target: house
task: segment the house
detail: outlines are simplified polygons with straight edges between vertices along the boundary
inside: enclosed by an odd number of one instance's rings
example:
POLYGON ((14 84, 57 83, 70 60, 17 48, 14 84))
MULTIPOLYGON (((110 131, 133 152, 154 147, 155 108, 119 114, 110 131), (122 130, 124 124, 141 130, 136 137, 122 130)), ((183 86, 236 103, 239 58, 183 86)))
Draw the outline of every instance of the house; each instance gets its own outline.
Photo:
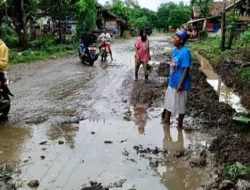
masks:
MULTIPOLYGON (((216 1, 211 4, 209 14, 210 16, 206 18, 200 18, 200 14, 199 9, 196 8, 198 7, 193 7, 193 19, 188 22, 187 24, 198 31, 204 30, 205 29, 209 32, 217 32, 220 30, 221 24, 221 16, 224 6, 224 5, 223 1, 216 1)), ((234 9, 240 15, 241 15, 239 18, 244 21, 249 20, 250 22, 250 18, 242 15, 249 15, 250 11, 250 8, 247 8, 247 5, 250 1, 250 0, 227 0, 226 2, 226 6, 225 10, 228 12, 234 9)))
POLYGON ((107 29, 113 36, 118 37, 122 36, 122 35, 124 31, 127 27, 127 21, 121 18, 113 13, 108 9, 101 6, 102 5, 97 5, 97 29, 100 30, 107 29))
MULTIPOLYGON (((223 1, 215 1, 210 5, 209 12, 209 16, 216 16, 220 15, 223 10, 223 1)), ((201 18, 201 15, 199 7, 195 6, 193 6, 193 19, 197 19, 201 18)))

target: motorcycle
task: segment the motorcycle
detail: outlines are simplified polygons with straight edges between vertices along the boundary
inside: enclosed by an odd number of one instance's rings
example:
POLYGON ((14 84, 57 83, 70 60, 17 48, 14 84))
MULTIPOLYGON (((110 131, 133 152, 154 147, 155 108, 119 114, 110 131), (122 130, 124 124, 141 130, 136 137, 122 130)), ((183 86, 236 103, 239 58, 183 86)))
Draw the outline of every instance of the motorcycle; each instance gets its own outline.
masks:
POLYGON ((88 64, 91 66, 93 66, 95 61, 98 59, 99 54, 97 52, 97 48, 95 44, 92 44, 92 45, 88 47, 82 52, 79 50, 79 57, 82 63, 85 64, 87 63, 88 64))
POLYGON ((1 72, 0 75, 0 121, 4 121, 8 119, 8 114, 10 110, 11 106, 11 101, 10 96, 14 96, 9 89, 8 84, 8 82, 6 78, 5 73, 1 72))

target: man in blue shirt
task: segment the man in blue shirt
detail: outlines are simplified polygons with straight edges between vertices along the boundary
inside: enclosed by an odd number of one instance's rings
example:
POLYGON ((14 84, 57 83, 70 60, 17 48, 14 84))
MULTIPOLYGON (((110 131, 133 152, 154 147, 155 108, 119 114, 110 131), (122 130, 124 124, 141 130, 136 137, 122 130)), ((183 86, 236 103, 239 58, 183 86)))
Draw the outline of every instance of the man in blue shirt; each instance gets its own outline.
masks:
POLYGON ((175 47, 172 51, 172 60, 168 63, 170 66, 170 76, 168 84, 168 87, 165 98, 165 108, 163 112, 162 116, 166 123, 170 124, 170 120, 171 114, 175 116, 178 115, 178 127, 181 128, 183 127, 183 121, 186 109, 187 95, 191 87, 191 77, 189 72, 192 64, 191 58, 191 54, 188 48, 184 46, 188 38, 187 32, 183 31, 178 31, 172 38, 173 43, 175 47))

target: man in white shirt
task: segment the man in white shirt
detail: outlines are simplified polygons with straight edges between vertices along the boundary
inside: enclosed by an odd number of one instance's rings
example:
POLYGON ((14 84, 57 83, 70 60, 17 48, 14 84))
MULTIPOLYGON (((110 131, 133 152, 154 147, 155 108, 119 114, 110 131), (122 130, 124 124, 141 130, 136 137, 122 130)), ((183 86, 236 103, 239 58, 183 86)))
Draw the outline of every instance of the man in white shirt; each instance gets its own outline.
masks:
POLYGON ((113 59, 111 47, 111 39, 112 39, 110 34, 108 33, 106 29, 105 29, 102 34, 98 37, 98 40, 101 42, 99 47, 100 49, 102 48, 106 48, 108 49, 108 53, 110 54, 112 61, 113 59))

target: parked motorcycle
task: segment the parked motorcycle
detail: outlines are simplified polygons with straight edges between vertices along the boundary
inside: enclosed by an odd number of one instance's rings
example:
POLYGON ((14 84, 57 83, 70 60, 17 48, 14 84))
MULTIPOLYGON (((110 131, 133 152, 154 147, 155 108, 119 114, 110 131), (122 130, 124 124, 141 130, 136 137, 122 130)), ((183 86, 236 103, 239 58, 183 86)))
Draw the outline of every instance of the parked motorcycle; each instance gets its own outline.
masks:
POLYGON ((85 64, 90 64, 88 65, 93 66, 95 61, 98 59, 99 54, 97 52, 97 48, 95 44, 92 44, 83 51, 80 51, 79 49, 79 57, 82 63, 85 64))

